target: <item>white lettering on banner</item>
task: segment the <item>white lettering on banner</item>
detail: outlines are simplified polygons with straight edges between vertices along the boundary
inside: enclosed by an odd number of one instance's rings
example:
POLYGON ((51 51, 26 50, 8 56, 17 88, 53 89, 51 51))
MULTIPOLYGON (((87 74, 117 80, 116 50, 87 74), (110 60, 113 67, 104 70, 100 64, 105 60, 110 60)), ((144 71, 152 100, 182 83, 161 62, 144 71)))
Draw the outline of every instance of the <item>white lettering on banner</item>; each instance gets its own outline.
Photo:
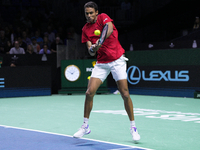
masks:
POLYGON ((92 67, 90 68, 86 68, 86 72, 92 72, 93 68, 92 67))
MULTIPOLYGON (((176 111, 172 111, 158 110, 147 109, 135 108, 134 111, 134 115, 137 116, 145 116, 147 118, 163 119, 168 120, 179 120, 185 122, 189 122, 200 123, 200 114, 198 113, 184 113, 176 111)), ((96 110, 98 111, 93 111, 91 112, 101 113, 114 114, 127 115, 126 111, 124 110, 96 110)))

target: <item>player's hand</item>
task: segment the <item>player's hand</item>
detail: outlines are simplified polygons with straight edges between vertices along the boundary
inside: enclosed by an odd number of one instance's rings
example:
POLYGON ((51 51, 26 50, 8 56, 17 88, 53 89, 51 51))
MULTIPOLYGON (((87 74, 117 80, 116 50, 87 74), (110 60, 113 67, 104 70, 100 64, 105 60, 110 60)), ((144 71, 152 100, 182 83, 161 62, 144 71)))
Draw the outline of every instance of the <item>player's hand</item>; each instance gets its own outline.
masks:
POLYGON ((97 52, 95 51, 99 51, 97 50, 101 47, 100 43, 98 46, 98 39, 95 45, 94 43, 90 48, 90 52, 92 48, 92 51, 97 52))
POLYGON ((96 42, 96 46, 98 50, 99 48, 103 45, 99 44, 99 38, 96 42))
POLYGON ((97 51, 96 44, 95 44, 91 45, 91 47, 89 49, 89 50, 91 53, 95 53, 97 51))

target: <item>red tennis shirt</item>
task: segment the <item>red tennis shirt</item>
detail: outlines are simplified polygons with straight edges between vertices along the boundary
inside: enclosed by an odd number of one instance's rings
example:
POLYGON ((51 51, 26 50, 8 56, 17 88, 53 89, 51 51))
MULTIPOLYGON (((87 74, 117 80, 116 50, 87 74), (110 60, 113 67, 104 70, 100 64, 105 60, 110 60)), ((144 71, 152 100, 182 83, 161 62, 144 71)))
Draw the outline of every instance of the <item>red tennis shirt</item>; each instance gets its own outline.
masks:
MULTIPOLYGON (((122 56, 125 51, 122 47, 118 39, 118 32, 114 24, 113 25, 113 33, 106 39, 101 47, 97 52, 97 62, 100 63, 108 63, 116 60, 122 56)), ((103 13, 97 16, 97 21, 94 23, 86 23, 82 29, 82 43, 86 43, 87 41, 91 41, 94 45, 96 42, 100 37, 100 35, 95 35, 94 32, 96 30, 100 30, 101 32, 104 26, 107 22, 113 22, 113 21, 107 14, 103 13)))

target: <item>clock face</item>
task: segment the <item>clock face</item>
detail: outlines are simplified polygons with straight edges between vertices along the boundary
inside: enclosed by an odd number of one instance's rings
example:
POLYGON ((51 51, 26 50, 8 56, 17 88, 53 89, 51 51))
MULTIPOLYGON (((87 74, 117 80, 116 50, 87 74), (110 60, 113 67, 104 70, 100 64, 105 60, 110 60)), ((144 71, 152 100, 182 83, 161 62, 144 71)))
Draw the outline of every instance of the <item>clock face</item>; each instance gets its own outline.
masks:
POLYGON ((68 66, 67 66, 64 73, 66 78, 66 79, 72 82, 73 82, 79 79, 81 73, 79 68, 75 65, 70 65, 68 66))

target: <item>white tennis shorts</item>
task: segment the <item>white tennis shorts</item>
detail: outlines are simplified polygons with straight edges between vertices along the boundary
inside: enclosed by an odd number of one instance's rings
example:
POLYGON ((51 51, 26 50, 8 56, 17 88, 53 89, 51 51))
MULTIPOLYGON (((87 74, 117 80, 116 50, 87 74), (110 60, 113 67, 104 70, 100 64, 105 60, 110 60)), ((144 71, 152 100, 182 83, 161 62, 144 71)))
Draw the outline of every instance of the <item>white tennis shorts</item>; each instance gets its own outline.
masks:
POLYGON ((111 72, 114 79, 116 81, 124 79, 127 79, 127 75, 126 68, 127 70, 127 65, 126 61, 128 61, 128 58, 127 58, 122 55, 120 58, 112 62, 108 63, 96 63, 96 65, 95 65, 93 70, 92 71, 91 77, 98 78, 103 82, 106 79, 110 72, 111 72))

